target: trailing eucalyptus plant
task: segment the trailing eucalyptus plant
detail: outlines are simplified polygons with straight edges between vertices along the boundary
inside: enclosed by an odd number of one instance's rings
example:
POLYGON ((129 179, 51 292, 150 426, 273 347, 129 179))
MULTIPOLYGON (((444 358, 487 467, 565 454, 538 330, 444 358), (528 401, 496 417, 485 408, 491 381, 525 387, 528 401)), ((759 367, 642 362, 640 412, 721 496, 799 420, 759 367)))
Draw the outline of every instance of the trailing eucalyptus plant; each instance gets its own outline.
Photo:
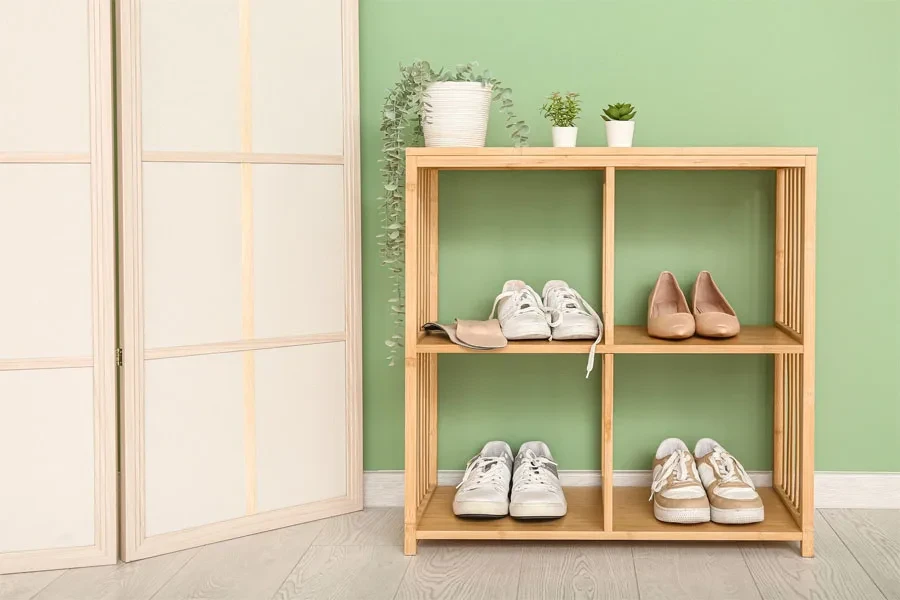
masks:
POLYGON ((477 71, 478 64, 474 62, 458 65, 454 69, 434 71, 428 61, 415 61, 410 66, 400 65, 400 78, 388 92, 383 105, 381 126, 382 140, 382 194, 379 198, 382 227, 382 231, 378 236, 382 263, 390 272, 392 293, 389 301, 390 313, 393 319, 394 331, 385 343, 389 350, 387 360, 393 367, 398 350, 403 344, 402 334, 405 310, 404 277, 405 224, 404 219, 405 193, 405 147, 422 145, 424 136, 422 121, 428 118, 428 105, 425 100, 427 87, 433 82, 478 82, 492 88, 492 97, 506 117, 506 125, 515 146, 527 145, 529 127, 515 115, 510 89, 505 87, 488 71, 477 71))

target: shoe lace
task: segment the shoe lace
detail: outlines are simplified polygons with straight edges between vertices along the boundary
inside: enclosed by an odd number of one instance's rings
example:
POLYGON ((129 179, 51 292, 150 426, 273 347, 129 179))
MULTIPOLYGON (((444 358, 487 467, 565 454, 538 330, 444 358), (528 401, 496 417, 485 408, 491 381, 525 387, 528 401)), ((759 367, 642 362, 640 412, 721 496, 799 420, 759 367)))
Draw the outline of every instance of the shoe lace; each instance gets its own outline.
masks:
POLYGON ((484 486, 489 485, 501 492, 506 492, 506 483, 504 480, 504 474, 500 464, 504 462, 502 457, 485 456, 479 455, 472 458, 468 463, 462 480, 456 487, 465 491, 484 486))
POLYGON ((547 291, 547 310, 551 315, 556 314, 556 322, 550 326, 557 326, 562 323, 566 314, 577 314, 585 316, 591 316, 596 320, 598 327, 598 336, 591 346, 586 371, 586 379, 590 376, 594 365, 596 348, 602 339, 603 333, 603 326, 600 316, 593 308, 577 291, 570 287, 558 286, 547 291))
POLYGON ((661 491, 666 485, 670 476, 674 473, 676 482, 685 482, 691 480, 692 473, 689 466, 691 459, 691 454, 685 450, 678 450, 671 454, 654 477, 651 487, 650 500, 657 493, 661 491))
POLYGON ((520 491, 526 488, 536 488, 555 489, 559 486, 557 478, 550 469, 550 467, 557 468, 557 463, 548 458, 541 456, 537 456, 532 450, 526 450, 514 477, 515 483, 513 487, 513 491, 520 491))
POLYGON ((522 288, 501 292, 495 299, 488 320, 493 319, 499 302, 504 299, 510 298, 512 305, 516 307, 511 316, 516 317, 526 314, 535 314, 540 315, 547 320, 551 327, 556 326, 558 323, 553 322, 549 311, 544 305, 540 297, 533 288, 527 285, 522 288))
POLYGON ((712 453, 710 461, 714 467, 720 482, 724 483, 740 481, 755 489, 755 487, 749 475, 741 463, 734 457, 720 446, 716 446, 712 453))

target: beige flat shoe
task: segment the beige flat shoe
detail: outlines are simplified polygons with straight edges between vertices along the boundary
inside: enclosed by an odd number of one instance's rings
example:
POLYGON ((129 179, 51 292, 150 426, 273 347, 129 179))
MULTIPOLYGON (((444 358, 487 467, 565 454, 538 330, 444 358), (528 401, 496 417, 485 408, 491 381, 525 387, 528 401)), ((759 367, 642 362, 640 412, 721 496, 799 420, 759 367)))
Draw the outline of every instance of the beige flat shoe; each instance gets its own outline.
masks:
POLYGON ((694 284, 692 295, 692 311, 696 324, 696 333, 701 336, 715 338, 725 338, 732 337, 738 334, 741 329, 735 312, 714 281, 708 271, 702 271, 698 276, 694 284))
POLYGON ((684 339, 692 336, 695 331, 695 323, 685 297, 672 272, 664 271, 659 276, 655 286, 649 298, 647 326, 649 335, 653 337, 668 339, 684 339))

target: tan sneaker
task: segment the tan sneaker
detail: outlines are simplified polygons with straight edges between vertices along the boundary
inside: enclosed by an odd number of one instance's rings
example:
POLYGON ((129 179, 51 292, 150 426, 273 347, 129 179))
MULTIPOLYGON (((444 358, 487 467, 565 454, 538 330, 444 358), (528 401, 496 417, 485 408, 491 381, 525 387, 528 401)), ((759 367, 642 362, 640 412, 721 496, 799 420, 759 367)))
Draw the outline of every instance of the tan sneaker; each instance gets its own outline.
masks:
POLYGON ((711 520, 716 523, 729 524, 744 524, 760 522, 764 520, 764 507, 752 481, 741 463, 713 439, 705 438, 698 441, 694 451, 701 480, 706 490, 711 508, 711 520))
POLYGON ((676 438, 670 438, 663 441, 658 448, 652 470, 651 499, 654 504, 654 515, 659 521, 684 524, 709 522, 710 518, 710 504, 700 479, 694 459, 684 442, 676 438))

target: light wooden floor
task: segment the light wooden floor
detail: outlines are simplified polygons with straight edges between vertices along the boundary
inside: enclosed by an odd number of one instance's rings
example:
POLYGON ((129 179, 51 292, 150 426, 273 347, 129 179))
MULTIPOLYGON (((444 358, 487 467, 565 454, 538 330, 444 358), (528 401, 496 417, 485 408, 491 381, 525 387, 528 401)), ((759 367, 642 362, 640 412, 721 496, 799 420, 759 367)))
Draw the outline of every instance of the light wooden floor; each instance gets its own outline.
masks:
POLYGON ((494 600, 571 599, 757 599, 900 600, 900 510, 821 510, 817 516, 816 559, 801 559, 795 546, 787 544, 714 544, 560 543, 543 545, 528 543, 421 543, 417 557, 405 558, 401 550, 402 509, 369 509, 362 512, 127 564, 105 567, 0 576, 0 600, 152 600, 211 599, 219 600, 434 599, 494 600))

